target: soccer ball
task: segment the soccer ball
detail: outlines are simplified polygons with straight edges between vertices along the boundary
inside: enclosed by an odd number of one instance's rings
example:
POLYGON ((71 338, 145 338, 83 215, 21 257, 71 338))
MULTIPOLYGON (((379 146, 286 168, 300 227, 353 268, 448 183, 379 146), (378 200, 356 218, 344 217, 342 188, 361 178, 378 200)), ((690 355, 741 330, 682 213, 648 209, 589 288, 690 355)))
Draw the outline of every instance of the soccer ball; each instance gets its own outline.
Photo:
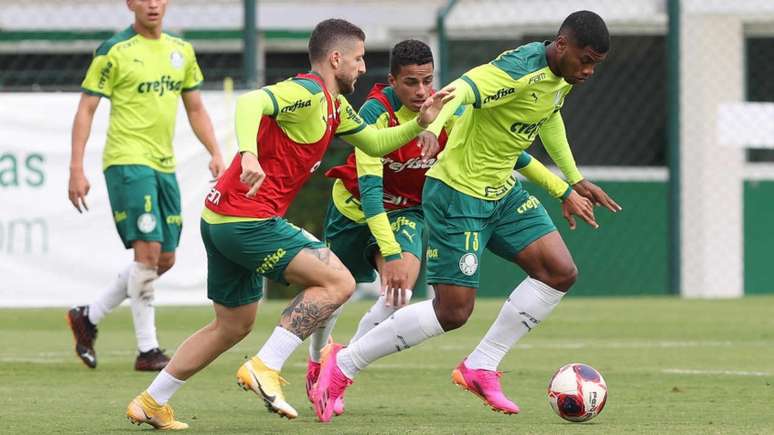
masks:
POLYGON ((560 368, 551 378, 548 388, 548 396, 551 407, 559 416, 568 421, 579 422, 588 421, 603 411, 607 397, 607 386, 599 372, 590 366, 580 363, 570 363, 560 368))

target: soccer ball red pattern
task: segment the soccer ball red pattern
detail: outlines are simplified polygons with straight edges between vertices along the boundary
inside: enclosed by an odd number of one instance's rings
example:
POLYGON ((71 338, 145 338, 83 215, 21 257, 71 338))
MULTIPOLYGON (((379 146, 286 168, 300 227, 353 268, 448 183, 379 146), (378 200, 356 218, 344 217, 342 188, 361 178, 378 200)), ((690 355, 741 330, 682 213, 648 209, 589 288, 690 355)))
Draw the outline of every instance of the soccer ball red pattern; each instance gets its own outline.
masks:
POLYGON ((551 407, 563 419, 574 422, 581 422, 590 420, 600 413, 604 408, 607 397, 607 385, 598 371, 588 365, 580 363, 571 363, 562 367, 552 376, 548 388, 548 396, 551 407))

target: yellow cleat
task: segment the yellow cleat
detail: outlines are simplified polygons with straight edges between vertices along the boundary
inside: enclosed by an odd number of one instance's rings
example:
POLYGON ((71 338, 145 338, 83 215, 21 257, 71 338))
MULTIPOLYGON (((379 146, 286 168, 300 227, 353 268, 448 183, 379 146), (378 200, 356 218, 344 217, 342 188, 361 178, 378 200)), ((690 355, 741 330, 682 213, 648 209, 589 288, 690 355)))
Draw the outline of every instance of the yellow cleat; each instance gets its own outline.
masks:
POLYGON ((152 426, 156 429, 165 430, 181 430, 189 428, 188 424, 181 422, 175 420, 174 411, 169 405, 159 405, 146 391, 133 399, 128 406, 127 411, 127 417, 131 423, 139 425, 146 423, 152 426))
POLYGON ((237 381, 240 387, 246 391, 251 390, 257 394, 265 403, 268 410, 288 419, 296 418, 298 414, 296 410, 286 402, 280 385, 289 383, 280 376, 278 372, 269 368, 256 356, 244 363, 237 372, 237 381))

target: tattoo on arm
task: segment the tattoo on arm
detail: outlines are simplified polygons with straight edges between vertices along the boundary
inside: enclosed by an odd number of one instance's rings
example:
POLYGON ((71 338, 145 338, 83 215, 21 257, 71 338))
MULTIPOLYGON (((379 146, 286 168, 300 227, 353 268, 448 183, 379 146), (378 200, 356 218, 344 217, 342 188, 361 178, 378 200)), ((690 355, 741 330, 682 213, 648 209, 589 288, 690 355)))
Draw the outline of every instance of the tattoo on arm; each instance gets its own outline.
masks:
POLYGON ((327 320, 330 316, 340 305, 305 297, 307 292, 305 291, 298 294, 283 312, 281 316, 280 325, 294 334, 302 340, 309 336, 318 326, 327 320))

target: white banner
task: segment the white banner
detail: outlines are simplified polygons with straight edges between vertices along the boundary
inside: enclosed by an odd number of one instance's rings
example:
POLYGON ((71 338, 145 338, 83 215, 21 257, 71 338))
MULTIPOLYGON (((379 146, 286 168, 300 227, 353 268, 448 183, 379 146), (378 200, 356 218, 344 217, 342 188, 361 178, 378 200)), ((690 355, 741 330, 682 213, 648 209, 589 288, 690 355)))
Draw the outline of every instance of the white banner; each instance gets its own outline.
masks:
MULTIPOLYGON (((108 123, 109 101, 103 99, 96 114, 85 156, 85 173, 92 187, 86 199, 90 211, 80 215, 67 198, 69 169, 71 125, 81 95, 77 93, 0 93, 0 306, 66 306, 91 302, 96 296, 132 258, 132 251, 124 249, 114 225, 101 166, 103 148, 108 123)), ((205 304, 206 257, 199 233, 199 218, 211 178, 208 169, 209 155, 193 134, 181 103, 174 144, 178 163, 177 175, 181 190, 184 224, 175 267, 157 281, 157 304, 205 304)), ((203 93, 206 106, 212 119, 226 164, 230 163, 233 153, 233 104, 223 92, 203 93)))

